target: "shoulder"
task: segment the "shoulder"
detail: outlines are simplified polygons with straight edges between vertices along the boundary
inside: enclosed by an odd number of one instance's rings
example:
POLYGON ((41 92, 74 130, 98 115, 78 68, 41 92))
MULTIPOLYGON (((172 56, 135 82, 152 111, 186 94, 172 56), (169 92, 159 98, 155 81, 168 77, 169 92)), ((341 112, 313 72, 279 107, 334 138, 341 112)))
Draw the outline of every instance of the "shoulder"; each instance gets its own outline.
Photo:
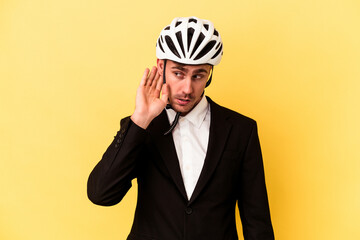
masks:
POLYGON ((245 126, 252 127, 256 125, 256 121, 253 119, 249 117, 230 109, 220 105, 214 102, 211 98, 207 96, 207 99, 210 105, 211 110, 211 114, 217 115, 225 119, 226 121, 230 121, 232 124, 245 126))

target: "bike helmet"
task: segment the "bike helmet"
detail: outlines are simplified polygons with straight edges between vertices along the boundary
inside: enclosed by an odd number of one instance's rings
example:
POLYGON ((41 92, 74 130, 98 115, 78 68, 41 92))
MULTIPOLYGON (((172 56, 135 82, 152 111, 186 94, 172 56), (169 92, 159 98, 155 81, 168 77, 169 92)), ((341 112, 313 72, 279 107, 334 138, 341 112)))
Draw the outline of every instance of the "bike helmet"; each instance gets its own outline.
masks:
POLYGON ((213 66, 219 63, 223 54, 223 44, 220 35, 211 21, 200 19, 196 17, 186 17, 184 18, 175 18, 171 23, 162 30, 156 44, 156 55, 158 59, 168 59, 179 63, 191 65, 208 64, 213 66))

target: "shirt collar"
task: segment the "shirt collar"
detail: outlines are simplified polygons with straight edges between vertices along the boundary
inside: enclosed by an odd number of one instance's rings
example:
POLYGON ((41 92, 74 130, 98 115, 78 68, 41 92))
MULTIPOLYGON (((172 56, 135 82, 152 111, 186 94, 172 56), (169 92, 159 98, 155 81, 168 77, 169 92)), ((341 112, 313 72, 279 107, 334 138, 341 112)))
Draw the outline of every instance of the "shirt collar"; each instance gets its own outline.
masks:
MULTIPOLYGON (((200 128, 200 127, 204 120, 209 107, 209 104, 204 94, 203 96, 199 103, 187 114, 183 117, 184 116, 180 116, 180 119, 178 120, 185 119, 192 123, 195 127, 200 128)), ((167 115, 170 123, 173 122, 176 115, 176 112, 172 109, 166 109, 167 115)))

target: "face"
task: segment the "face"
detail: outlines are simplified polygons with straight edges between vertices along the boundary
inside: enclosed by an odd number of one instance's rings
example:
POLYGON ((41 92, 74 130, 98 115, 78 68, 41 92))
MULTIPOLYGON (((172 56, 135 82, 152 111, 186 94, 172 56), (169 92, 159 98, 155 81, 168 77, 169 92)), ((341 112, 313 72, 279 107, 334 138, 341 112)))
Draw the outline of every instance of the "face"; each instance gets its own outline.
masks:
MULTIPOLYGON (((181 115, 184 116, 192 110, 197 104, 201 100, 203 92, 211 70, 211 65, 206 64, 202 65, 187 65, 181 64, 167 59, 165 73, 166 83, 168 87, 169 91, 169 102, 174 110, 177 112, 181 112, 181 115)), ((158 60, 158 70, 162 78, 163 73, 164 61, 162 60, 158 60)))

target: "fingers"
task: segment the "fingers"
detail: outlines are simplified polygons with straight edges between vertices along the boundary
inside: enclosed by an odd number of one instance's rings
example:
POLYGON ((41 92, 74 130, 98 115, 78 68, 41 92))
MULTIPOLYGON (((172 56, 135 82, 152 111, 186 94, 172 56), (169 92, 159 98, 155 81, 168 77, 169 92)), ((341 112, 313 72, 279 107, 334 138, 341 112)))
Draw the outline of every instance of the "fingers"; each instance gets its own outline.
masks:
POLYGON ((147 68, 145 70, 142 77, 140 84, 142 86, 152 86, 154 79, 157 79, 159 74, 158 75, 157 68, 154 66, 151 71, 147 68), (149 73, 150 71, 150 75, 149 73))
POLYGON ((154 66, 151 71, 147 79, 146 86, 152 86, 154 82, 154 80, 157 74, 157 68, 154 66))
MULTIPOLYGON (((168 94, 169 90, 167 85, 166 83, 162 85, 162 91, 161 100, 166 104, 168 103, 168 99, 169 93, 168 94)), ((161 82, 162 84, 162 81, 161 82)))
POLYGON ((155 81, 153 82, 156 82, 156 85, 154 84, 156 88, 157 91, 158 89, 159 93, 163 85, 163 82, 161 78, 159 73, 157 72, 156 76, 155 77, 155 81))
POLYGON ((147 81, 147 77, 149 73, 149 69, 147 68, 146 68, 143 74, 140 84, 141 86, 145 86, 147 81))

